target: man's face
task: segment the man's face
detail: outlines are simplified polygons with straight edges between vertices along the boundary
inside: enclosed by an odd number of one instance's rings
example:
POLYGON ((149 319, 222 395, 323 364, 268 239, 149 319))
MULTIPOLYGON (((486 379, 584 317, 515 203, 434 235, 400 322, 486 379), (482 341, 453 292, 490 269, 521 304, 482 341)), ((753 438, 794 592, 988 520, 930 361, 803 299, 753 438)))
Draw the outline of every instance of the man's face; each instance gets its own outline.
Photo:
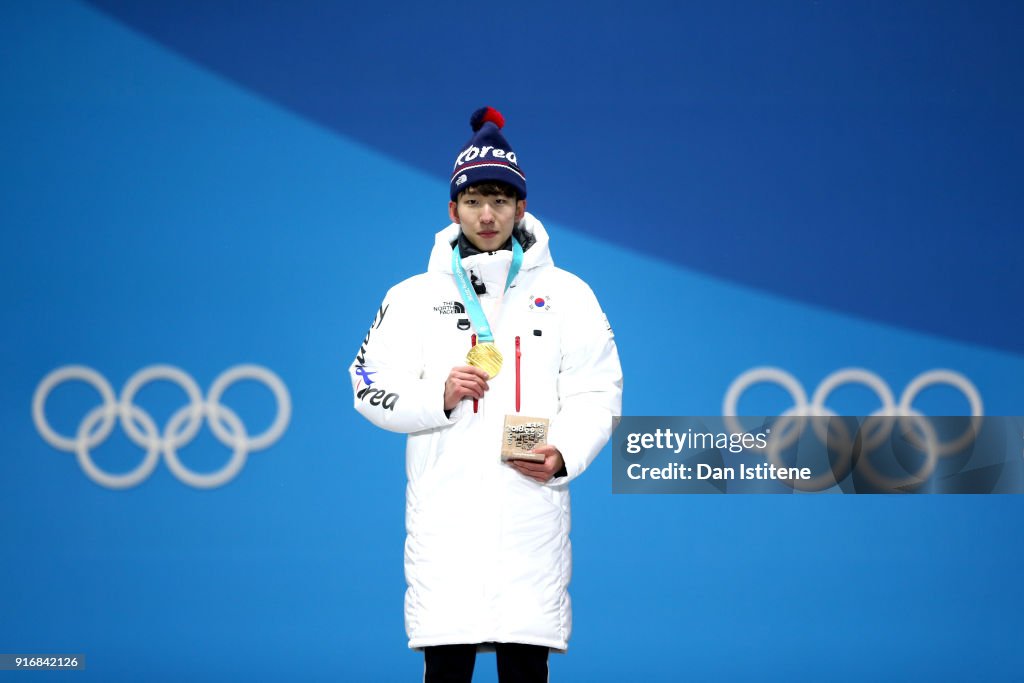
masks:
POLYGON ((459 195, 457 202, 449 202, 449 214, 453 222, 460 224, 462 232, 473 245, 481 251, 494 251, 500 249, 509 238, 516 223, 524 217, 526 200, 519 200, 499 194, 484 196, 471 186, 459 195))

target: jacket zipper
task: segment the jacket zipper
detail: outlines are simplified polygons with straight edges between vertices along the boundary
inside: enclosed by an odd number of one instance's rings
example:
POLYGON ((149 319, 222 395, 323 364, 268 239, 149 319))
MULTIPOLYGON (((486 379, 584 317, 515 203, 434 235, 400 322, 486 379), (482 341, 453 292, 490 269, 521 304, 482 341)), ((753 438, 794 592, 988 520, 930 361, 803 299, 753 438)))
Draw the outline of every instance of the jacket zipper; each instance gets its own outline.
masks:
MULTIPOLYGON (((472 333, 471 338, 471 348, 475 346, 477 342, 477 335, 472 333)), ((476 413, 478 412, 478 399, 474 398, 473 401, 473 412, 476 413)))
POLYGON ((515 371, 516 375, 515 390, 515 404, 516 412, 520 413, 521 385, 521 378, 520 367, 522 351, 521 350, 521 340, 520 336, 515 336, 515 371))

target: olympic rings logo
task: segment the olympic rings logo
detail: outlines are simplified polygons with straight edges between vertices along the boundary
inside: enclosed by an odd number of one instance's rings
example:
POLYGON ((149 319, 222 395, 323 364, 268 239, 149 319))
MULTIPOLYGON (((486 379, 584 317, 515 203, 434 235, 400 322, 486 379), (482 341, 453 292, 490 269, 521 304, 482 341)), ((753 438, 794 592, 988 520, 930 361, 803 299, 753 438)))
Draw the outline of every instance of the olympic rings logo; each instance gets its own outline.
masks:
POLYGON ((279 439, 286 429, 291 413, 291 398, 282 380, 269 369, 255 365, 240 365, 230 368, 217 377, 205 398, 193 378, 178 368, 168 365, 153 365, 136 372, 125 384, 118 400, 106 378, 87 366, 73 365, 59 368, 51 372, 40 382, 33 396, 32 413, 36 427, 44 440, 58 450, 74 453, 83 471, 97 484, 113 489, 132 488, 148 478, 157 465, 162 454, 169 468, 178 480, 196 488, 216 488, 232 480, 244 466, 249 453, 267 448, 279 439), (45 415, 46 400, 58 385, 71 381, 85 382, 97 390, 103 402, 85 415, 73 437, 61 435, 50 426, 45 415), (277 405, 277 413, 271 426, 261 434, 250 437, 242 421, 234 411, 219 402, 223 394, 233 383, 247 379, 261 382, 272 391, 277 405), (232 457, 220 470, 210 473, 197 473, 182 464, 177 451, 194 439, 205 418, 209 418, 210 430, 220 442, 232 449, 232 457), (125 474, 110 474, 96 465, 90 453, 111 434, 116 419, 131 441, 145 450, 146 455, 138 466, 125 474), (152 417, 132 401, 146 383, 167 381, 182 387, 190 402, 177 410, 159 433, 152 417))
POLYGON ((777 367, 757 367, 743 373, 732 382, 724 396, 722 414, 726 427, 733 433, 745 433, 736 416, 740 398, 747 389, 757 384, 774 383, 788 392, 794 405, 782 412, 781 428, 770 438, 762 451, 776 466, 783 467, 780 452, 798 439, 808 417, 819 440, 825 444, 832 429, 840 430, 842 458, 833 471, 820 474, 809 480, 789 480, 790 485, 803 490, 821 490, 835 484, 852 470, 854 435, 850 434, 841 420, 814 419, 836 417, 837 413, 826 405, 829 396, 843 384, 859 384, 873 391, 882 404, 861 424, 862 452, 867 455, 886 442, 895 423, 899 422, 908 441, 925 452, 925 460, 918 470, 899 478, 883 476, 874 468, 869 457, 862 457, 857 465, 859 471, 881 488, 893 490, 922 483, 932 474, 939 458, 956 454, 972 443, 980 427, 984 411, 981 396, 974 384, 964 375, 950 369, 935 369, 922 373, 907 385, 897 402, 889 385, 875 373, 862 368, 845 368, 832 373, 820 383, 809 401, 804 386, 791 374, 777 367), (933 426, 912 404, 924 389, 934 385, 953 386, 967 399, 971 413, 971 424, 956 438, 946 442, 940 441, 933 426))

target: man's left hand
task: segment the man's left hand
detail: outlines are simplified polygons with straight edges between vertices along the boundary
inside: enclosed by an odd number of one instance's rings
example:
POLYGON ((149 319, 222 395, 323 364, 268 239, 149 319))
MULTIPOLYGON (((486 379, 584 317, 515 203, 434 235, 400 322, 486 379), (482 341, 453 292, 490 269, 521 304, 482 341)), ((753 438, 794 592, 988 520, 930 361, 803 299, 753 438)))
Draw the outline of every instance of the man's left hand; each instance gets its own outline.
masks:
POLYGON ((509 460, 510 465, 522 474, 541 483, 547 482, 564 467, 564 462, 560 451, 555 447, 549 444, 545 444, 532 449, 532 453, 545 455, 544 462, 534 462, 526 460, 509 460))

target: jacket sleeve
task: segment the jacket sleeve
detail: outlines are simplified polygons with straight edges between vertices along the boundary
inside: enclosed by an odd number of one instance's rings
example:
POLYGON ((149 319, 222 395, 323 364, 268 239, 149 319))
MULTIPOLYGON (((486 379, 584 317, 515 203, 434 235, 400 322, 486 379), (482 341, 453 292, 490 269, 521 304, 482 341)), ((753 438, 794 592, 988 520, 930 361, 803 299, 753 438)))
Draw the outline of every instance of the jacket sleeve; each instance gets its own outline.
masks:
POLYGON ((375 317, 349 370, 353 388, 355 409, 374 424, 388 430, 403 433, 411 433, 454 423, 443 412, 445 379, 423 379, 423 347, 421 343, 422 328, 415 316, 416 307, 409 290, 399 285, 388 292, 375 317))
POLYGON ((567 475, 551 479, 547 485, 559 486, 579 476, 589 465, 605 445, 612 434, 613 423, 621 414, 623 376, 611 327, 589 287, 580 282, 583 289, 578 306, 574 306, 564 323, 562 338, 562 360, 557 382, 559 403, 559 411, 550 424, 548 441, 562 453, 567 475))

